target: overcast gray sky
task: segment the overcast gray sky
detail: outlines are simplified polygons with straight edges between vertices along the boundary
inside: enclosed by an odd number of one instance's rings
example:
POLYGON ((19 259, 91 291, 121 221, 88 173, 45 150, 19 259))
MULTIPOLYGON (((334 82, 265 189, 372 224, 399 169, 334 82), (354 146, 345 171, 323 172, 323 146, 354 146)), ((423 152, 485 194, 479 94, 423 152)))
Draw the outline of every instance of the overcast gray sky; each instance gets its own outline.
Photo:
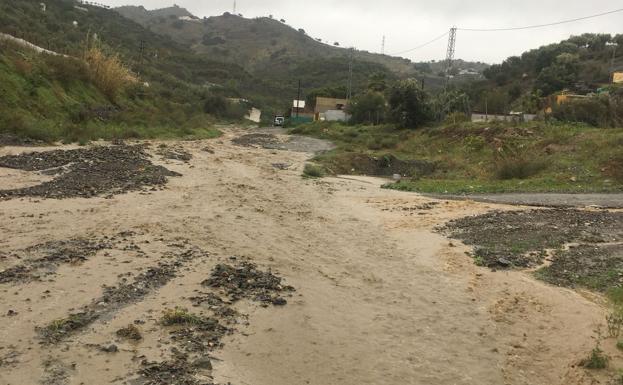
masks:
MULTIPOLYGON (((473 0, 469 1, 451 0, 273 0, 237 0, 237 10, 246 17, 266 16, 272 14, 277 18, 285 18, 288 24, 296 28, 303 28, 313 37, 374 52, 381 52, 382 35, 386 36, 386 53, 391 54, 407 50, 429 41, 447 31, 453 25, 463 28, 501 28, 540 24, 586 16, 623 8, 623 0, 568 0, 564 1, 540 0, 473 0)), ((587 32, 616 34, 623 33, 623 12, 616 14, 559 26, 531 30, 507 32, 476 32, 458 31, 456 57, 474 61, 499 62, 509 56, 520 54, 526 50, 564 39, 571 35, 587 32)), ((99 0, 111 6, 130 5, 143 5, 149 9, 166 7, 176 3, 200 17, 218 15, 233 8, 234 0, 99 0)), ((443 39, 422 49, 401 55, 417 61, 445 58, 447 39, 443 39)))

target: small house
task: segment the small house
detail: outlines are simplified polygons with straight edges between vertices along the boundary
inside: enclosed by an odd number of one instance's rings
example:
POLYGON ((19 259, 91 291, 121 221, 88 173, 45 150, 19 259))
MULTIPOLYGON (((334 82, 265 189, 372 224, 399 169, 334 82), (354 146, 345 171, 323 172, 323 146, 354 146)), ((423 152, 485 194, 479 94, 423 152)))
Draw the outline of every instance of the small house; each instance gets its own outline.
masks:
POLYGON ((347 99, 330 98, 322 97, 316 97, 316 105, 314 111, 316 121, 340 121, 344 122, 350 120, 350 115, 347 114, 346 109, 348 103, 347 99))

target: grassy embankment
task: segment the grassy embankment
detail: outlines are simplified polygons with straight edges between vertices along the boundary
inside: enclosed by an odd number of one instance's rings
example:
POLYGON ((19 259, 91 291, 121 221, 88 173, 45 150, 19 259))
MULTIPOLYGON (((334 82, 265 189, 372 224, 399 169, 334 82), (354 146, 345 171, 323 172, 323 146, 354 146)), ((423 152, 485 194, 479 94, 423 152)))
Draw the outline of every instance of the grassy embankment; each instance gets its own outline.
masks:
POLYGON ((208 138, 218 136, 219 132, 213 126, 215 119, 203 112, 203 107, 200 103, 192 104, 165 98, 158 88, 145 87, 139 79, 124 79, 126 84, 107 85, 98 79, 83 60, 36 53, 29 49, 5 41, 0 43, 0 90, 3 96, 0 100, 0 133, 8 134, 50 142, 60 140, 81 142, 94 139, 133 138, 208 138))
POLYGON ((400 182, 386 186, 393 189, 431 193, 464 194, 514 192, 623 192, 623 129, 604 129, 572 124, 534 122, 523 124, 499 123, 475 124, 467 123, 415 130, 397 130, 392 126, 351 126, 336 124, 316 123, 293 128, 292 133, 306 135, 333 141, 338 146, 335 150, 318 156, 315 160, 333 174, 371 174, 379 170, 370 170, 368 166, 371 159, 388 161, 380 163, 387 169, 382 173, 389 176, 395 170, 407 177, 400 182), (426 162, 432 167, 414 167, 405 171, 405 165, 391 169, 399 160, 426 162))

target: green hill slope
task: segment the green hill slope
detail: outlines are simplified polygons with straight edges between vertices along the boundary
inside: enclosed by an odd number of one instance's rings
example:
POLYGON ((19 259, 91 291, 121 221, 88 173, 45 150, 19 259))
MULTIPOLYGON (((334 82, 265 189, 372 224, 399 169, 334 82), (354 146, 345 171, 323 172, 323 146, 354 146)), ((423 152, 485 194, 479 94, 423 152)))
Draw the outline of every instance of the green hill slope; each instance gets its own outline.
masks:
MULTIPOLYGON (((50 125, 48 138, 58 138, 70 131, 91 125, 104 126, 101 118, 89 117, 92 110, 107 110, 116 112, 107 115, 107 124, 126 127, 125 132, 136 131, 131 135, 142 135, 145 127, 153 127, 156 131, 170 127, 174 134, 179 129, 191 129, 190 125, 205 126, 204 122, 228 117, 230 111, 224 111, 223 102, 217 103, 218 111, 209 111, 216 104, 206 105, 216 97, 249 97, 270 104, 281 104, 280 90, 255 78, 240 66, 212 59, 166 37, 152 32, 111 10, 82 5, 70 0, 51 0, 46 2, 45 11, 38 2, 0 0, 0 31, 26 40, 42 47, 82 60, 84 56, 87 41, 112 55, 119 54, 121 61, 140 79, 135 86, 130 87, 115 100, 103 97, 101 90, 94 88, 92 80, 79 72, 72 78, 67 60, 57 60, 63 80, 58 78, 49 58, 37 54, 14 44, 3 43, 0 52, 2 98, 0 98, 0 114, 6 121, 24 122, 0 127, 4 131, 28 131, 35 126, 38 136, 44 136, 40 127, 50 125), (9 119, 19 115, 24 119, 9 119), (205 113, 206 107, 212 116, 205 113)), ((89 137, 99 132, 92 127, 90 134, 84 133, 83 137, 89 137)))
POLYGON ((492 66, 483 72, 487 80, 475 85, 473 84, 467 89, 477 109, 484 111, 487 101, 489 111, 497 113, 507 112, 512 109, 535 112, 543 108, 538 99, 565 90, 575 93, 584 94, 595 92, 600 88, 607 86, 610 81, 611 69, 623 69, 623 35, 593 34, 584 34, 580 36, 574 36, 559 43, 552 44, 528 51, 520 56, 510 57, 501 64, 492 66))

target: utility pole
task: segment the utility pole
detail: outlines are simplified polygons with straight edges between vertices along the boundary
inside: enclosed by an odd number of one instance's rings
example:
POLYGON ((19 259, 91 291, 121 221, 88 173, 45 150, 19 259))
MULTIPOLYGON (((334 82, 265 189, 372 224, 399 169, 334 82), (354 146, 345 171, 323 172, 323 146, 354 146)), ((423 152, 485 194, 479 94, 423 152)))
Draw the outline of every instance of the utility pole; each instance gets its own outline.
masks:
POLYGON ((143 60, 145 48, 145 43, 147 43, 143 40, 140 41, 139 54, 139 62, 142 66, 143 63, 143 60))
POLYGON ((452 68, 455 54, 456 43, 456 39, 457 27, 452 27, 450 30, 446 60, 446 89, 449 82, 450 76, 450 72, 452 68))
POLYGON ((299 116, 300 105, 301 91, 301 80, 299 80, 298 83, 298 88, 296 104, 296 117, 298 120, 299 116))
POLYGON ((386 36, 384 35, 382 39, 382 50, 381 52, 384 56, 385 52, 386 36))
POLYGON ((612 82, 614 82, 614 76, 615 68, 616 56, 618 45, 618 43, 614 43, 613 45, 612 43, 613 49, 613 54, 611 64, 612 82))
POLYGON ((349 101, 352 97, 352 90, 353 70, 354 50, 354 48, 350 48, 350 52, 349 71, 349 75, 347 93, 347 98, 349 101))
POLYGON ((234 15, 237 14, 237 4, 236 0, 234 0, 233 7, 233 13, 234 15))

